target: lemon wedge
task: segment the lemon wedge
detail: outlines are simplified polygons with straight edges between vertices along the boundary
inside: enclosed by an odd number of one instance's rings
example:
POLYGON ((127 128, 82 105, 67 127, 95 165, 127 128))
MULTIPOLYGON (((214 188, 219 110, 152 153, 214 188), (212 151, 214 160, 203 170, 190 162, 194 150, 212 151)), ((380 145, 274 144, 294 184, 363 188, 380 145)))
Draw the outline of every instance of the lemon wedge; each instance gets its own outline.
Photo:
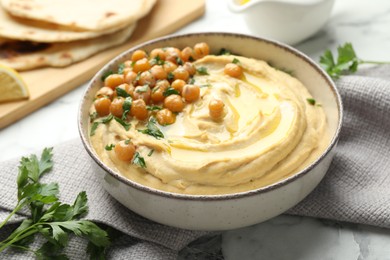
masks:
POLYGON ((2 102, 18 100, 25 99, 29 98, 29 92, 27 86, 18 72, 13 69, 6 66, 0 64, 0 103, 2 102))

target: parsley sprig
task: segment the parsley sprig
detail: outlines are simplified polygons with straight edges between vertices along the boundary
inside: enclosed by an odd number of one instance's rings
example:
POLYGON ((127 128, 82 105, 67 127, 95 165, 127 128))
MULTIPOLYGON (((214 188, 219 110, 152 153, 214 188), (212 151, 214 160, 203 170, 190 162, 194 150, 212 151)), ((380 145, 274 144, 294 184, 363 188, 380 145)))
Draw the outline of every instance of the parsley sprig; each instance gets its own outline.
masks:
POLYGON ((157 139, 164 138, 164 136, 160 129, 158 128, 156 124, 157 124, 155 118, 151 117, 147 124, 147 128, 146 129, 138 130, 140 132, 144 134, 150 135, 156 138, 157 139))
POLYGON ((40 259, 69 259, 62 251, 68 244, 69 239, 69 235, 73 234, 77 236, 83 237, 89 240, 87 251, 91 256, 96 255, 96 252, 103 253, 110 243, 107 233, 91 221, 79 219, 88 212, 87 197, 85 191, 80 192, 72 205, 59 202, 59 188, 58 183, 42 183, 39 181, 41 177, 52 169, 53 165, 52 156, 52 148, 45 148, 39 160, 36 155, 31 155, 29 158, 23 157, 20 162, 19 171, 17 178, 17 203, 14 209, 4 221, 0 225, 0 229, 6 224, 11 217, 22 209, 28 207, 31 211, 31 218, 25 220, 4 240, 0 242, 0 253, 9 247, 25 250, 32 252, 40 259), (46 241, 39 249, 31 248, 30 244, 39 233, 46 241))
POLYGON ((356 72, 360 64, 390 64, 390 62, 373 61, 363 60, 357 57, 356 53, 351 43, 346 43, 342 46, 338 46, 337 50, 338 54, 337 61, 330 50, 326 50, 320 58, 320 64, 333 79, 338 79, 342 75, 356 72))

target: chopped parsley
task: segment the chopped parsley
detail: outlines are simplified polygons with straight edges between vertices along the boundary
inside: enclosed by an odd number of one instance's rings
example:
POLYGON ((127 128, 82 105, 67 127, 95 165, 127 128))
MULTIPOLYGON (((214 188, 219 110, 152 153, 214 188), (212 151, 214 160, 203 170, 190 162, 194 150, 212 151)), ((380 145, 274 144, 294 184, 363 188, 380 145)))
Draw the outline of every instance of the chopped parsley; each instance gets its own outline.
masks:
POLYGON ((105 146, 105 150, 110 151, 115 147, 115 144, 109 144, 111 145, 107 145, 105 146))
POLYGON ((126 139, 124 143, 127 145, 131 142, 131 139, 127 139, 127 141, 126 139))
POLYGON ((118 87, 117 87, 116 90, 117 96, 123 97, 126 98, 131 96, 122 88, 118 87))
POLYGON ((161 59, 159 55, 158 55, 151 60, 151 65, 164 65, 165 63, 166 62, 162 59, 161 59))
POLYGON ((125 64, 124 63, 120 63, 122 64, 119 64, 117 73, 119 74, 123 74, 125 68, 125 64))
POLYGON ((144 93, 148 91, 149 87, 149 85, 143 85, 145 86, 137 87, 136 92, 139 93, 144 93))
POLYGON ((192 76, 189 80, 188 84, 194 84, 195 82, 195 80, 192 76))
POLYGON ((142 130, 137 130, 140 132, 144 134, 150 135, 156 138, 157 139, 164 138, 164 136, 160 129, 157 127, 155 118, 151 117, 147 124, 147 128, 142 130))
POLYGON ((316 104, 316 100, 312 98, 308 98, 306 99, 309 104, 314 106, 316 104))
POLYGON ((174 76, 172 72, 169 72, 167 76, 168 81, 169 80, 173 80, 174 78, 174 76))
POLYGON ((179 65, 183 65, 184 64, 183 60, 179 57, 176 57, 176 63, 179 65))
POLYGON ((212 85, 208 83, 206 84, 201 85, 198 87, 203 88, 208 87, 212 87, 212 85))
POLYGON ((97 128, 99 124, 104 123, 102 124, 106 124, 112 120, 113 118, 112 114, 109 115, 101 120, 102 121, 97 121, 93 122, 93 123, 90 130, 90 136, 93 136, 94 135, 97 128))
POLYGON ((232 53, 228 50, 224 48, 221 48, 218 54, 216 55, 231 55, 232 53))
POLYGON ((149 111, 156 111, 164 109, 160 106, 152 105, 154 106, 146 106, 146 109, 149 111))
POLYGON ((134 155, 134 156, 132 160, 132 164, 137 165, 142 168, 146 168, 146 164, 144 158, 138 153, 140 152, 136 152, 134 155))
POLYGON ((236 58, 234 58, 232 62, 234 64, 240 64, 240 61, 236 58))
POLYGON ((126 98, 123 103, 122 107, 123 109, 122 120, 125 120, 127 116, 127 115, 130 111, 132 103, 132 99, 130 96, 126 98))
POLYGON ((167 88, 163 93, 163 96, 167 97, 167 96, 175 94, 178 95, 180 94, 179 91, 178 91, 175 89, 171 87, 167 88))
POLYGON ((208 70, 207 72, 207 68, 202 66, 203 67, 196 68, 196 71, 201 75, 209 75, 208 70))
POLYGON ((106 78, 112 74, 114 73, 112 72, 114 71, 110 70, 108 71, 107 71, 104 73, 103 74, 101 77, 101 81, 103 81, 104 82, 106 78))
POLYGON ((98 118, 98 114, 96 111, 94 112, 90 114, 89 113, 90 121, 91 122, 92 122, 96 119, 98 118))
POLYGON ((148 152, 148 157, 149 157, 154 153, 154 149, 151 149, 149 153, 148 152))
POLYGON ((90 136, 93 136, 94 135, 97 128, 100 122, 93 122, 93 123, 90 130, 90 136))
POLYGON ((114 117, 115 121, 116 121, 124 127, 127 132, 130 128, 131 124, 126 122, 120 118, 116 117, 114 117))

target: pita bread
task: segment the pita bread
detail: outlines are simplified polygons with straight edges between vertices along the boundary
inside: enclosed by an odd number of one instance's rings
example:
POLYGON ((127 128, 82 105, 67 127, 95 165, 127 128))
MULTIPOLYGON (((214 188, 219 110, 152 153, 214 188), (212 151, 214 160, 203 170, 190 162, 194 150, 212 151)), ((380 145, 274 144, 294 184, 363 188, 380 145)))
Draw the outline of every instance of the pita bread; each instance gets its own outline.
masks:
POLYGON ((1 6, 0 8, 0 37, 2 37, 19 40, 25 41, 48 42, 64 42, 94 38, 102 35, 107 34, 123 29, 123 28, 128 25, 124 24, 117 28, 112 28, 107 30, 101 31, 74 31, 66 30, 60 26, 55 24, 42 23, 42 22, 20 18, 13 17, 8 14, 1 6))
POLYGON ((124 43, 130 36, 137 25, 134 24, 126 28, 112 34, 102 36, 93 39, 70 42, 66 43, 40 43, 16 41, 8 40, 10 39, 0 38, 0 63, 8 66, 20 71, 25 70, 48 66, 59 67, 63 67, 87 58, 103 50, 124 43))
POLYGON ((67 0, 1 0, 2 5, 6 11, 15 16, 23 18, 27 18, 61 25, 73 29, 80 29, 94 31, 98 31, 107 30, 111 28, 116 28, 121 25, 126 24, 132 24, 148 13, 155 4, 156 0, 67 0))

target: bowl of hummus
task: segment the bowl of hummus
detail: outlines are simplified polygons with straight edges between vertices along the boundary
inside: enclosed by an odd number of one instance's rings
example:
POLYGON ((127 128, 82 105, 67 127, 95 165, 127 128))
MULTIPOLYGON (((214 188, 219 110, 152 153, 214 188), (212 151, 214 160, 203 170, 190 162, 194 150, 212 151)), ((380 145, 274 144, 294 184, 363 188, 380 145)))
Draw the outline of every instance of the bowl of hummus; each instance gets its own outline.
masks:
POLYGON ((117 200, 132 211, 157 222, 175 227, 197 230, 224 230, 242 227, 261 222, 280 214, 297 204, 317 186, 327 171, 333 156, 340 130, 342 118, 342 106, 341 99, 333 82, 319 66, 307 56, 289 46, 271 40, 245 35, 226 33, 199 33, 159 38, 139 45, 119 55, 104 66, 91 80, 81 102, 79 114, 79 130, 81 138, 104 188, 117 200))

